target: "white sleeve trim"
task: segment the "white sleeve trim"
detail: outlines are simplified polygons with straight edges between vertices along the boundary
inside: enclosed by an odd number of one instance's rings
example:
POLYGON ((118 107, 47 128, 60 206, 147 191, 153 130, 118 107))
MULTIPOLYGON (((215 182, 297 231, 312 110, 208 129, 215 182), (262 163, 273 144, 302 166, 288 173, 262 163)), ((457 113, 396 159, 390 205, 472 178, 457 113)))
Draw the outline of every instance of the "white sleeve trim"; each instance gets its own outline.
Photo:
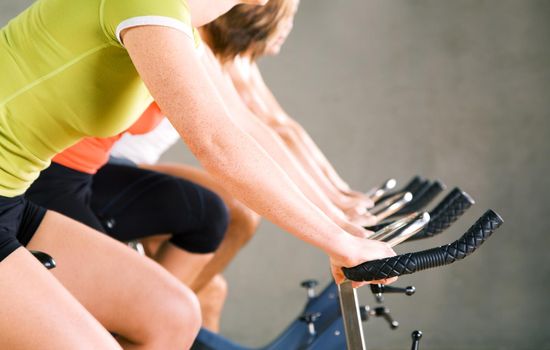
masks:
POLYGON ((116 31, 116 36, 121 45, 124 45, 120 36, 121 32, 125 29, 138 26, 151 25, 155 25, 169 27, 176 29, 184 33, 188 36, 194 41, 194 37, 193 32, 191 26, 179 20, 170 17, 160 16, 140 16, 127 19, 123 21, 117 26, 116 31))

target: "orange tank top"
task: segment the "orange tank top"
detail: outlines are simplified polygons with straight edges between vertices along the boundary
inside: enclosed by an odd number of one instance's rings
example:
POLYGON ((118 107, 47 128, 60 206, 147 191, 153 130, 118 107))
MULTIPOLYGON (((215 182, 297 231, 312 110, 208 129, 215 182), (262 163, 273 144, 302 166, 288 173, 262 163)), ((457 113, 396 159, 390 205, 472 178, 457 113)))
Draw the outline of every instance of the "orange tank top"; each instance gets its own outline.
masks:
POLYGON ((52 160, 54 162, 75 170, 90 174, 95 174, 103 165, 107 163, 111 149, 116 141, 121 138, 123 134, 127 132, 135 135, 144 134, 154 129, 164 117, 157 104, 153 102, 133 125, 124 132, 114 136, 106 138, 99 138, 89 137, 81 139, 80 141, 55 156, 52 160))

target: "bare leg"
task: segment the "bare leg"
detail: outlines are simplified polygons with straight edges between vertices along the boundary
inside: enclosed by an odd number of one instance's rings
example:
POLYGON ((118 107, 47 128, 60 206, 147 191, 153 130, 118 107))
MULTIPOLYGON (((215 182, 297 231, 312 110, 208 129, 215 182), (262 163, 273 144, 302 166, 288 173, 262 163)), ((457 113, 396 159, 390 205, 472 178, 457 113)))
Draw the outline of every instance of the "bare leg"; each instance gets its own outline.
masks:
POLYGON ((191 253, 183 250, 177 247, 168 241, 161 244, 156 253, 154 259, 173 275, 186 285, 190 287, 201 271, 214 255, 214 253, 202 254, 191 253))
POLYGON ((220 318, 227 294, 227 283, 222 275, 218 274, 197 294, 201 307, 203 318, 203 326, 213 332, 219 332, 220 318))
POLYGON ((142 238, 140 241, 143 245, 145 252, 146 255, 151 258, 154 258, 162 244, 170 239, 171 235, 167 234, 162 234, 164 235, 158 235, 142 238))
POLYGON ((224 271, 229 264, 246 243, 251 239, 256 230, 259 221, 259 216, 251 211, 247 212, 247 208, 240 204, 246 210, 235 210, 236 207, 228 205, 231 215, 231 219, 229 228, 222 242, 216 251, 213 258, 203 269, 192 285, 192 289, 199 292, 214 276, 224 271))
POLYGON ((199 309, 197 299, 191 291, 160 266, 148 259, 144 259, 123 244, 95 231, 88 227, 54 212, 48 212, 34 237, 28 245, 28 249, 35 249, 47 252, 56 259, 58 266, 53 273, 59 280, 96 319, 110 331, 119 335, 118 341, 126 349, 185 349, 190 347, 200 325, 199 309))
POLYGON ((0 327, 1 331, 0 344, 0 349, 80 349, 84 350, 105 349, 121 349, 115 340, 85 308, 24 248, 19 248, 11 254, 0 263, 0 327))

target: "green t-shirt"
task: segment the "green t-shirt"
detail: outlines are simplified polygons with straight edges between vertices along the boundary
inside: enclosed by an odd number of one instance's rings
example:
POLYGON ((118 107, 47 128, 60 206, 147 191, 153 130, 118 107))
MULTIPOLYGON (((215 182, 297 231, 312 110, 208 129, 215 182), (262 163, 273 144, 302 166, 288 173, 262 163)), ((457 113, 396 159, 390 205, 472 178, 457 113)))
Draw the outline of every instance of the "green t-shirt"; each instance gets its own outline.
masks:
POLYGON ((118 36, 123 29, 140 25, 157 25, 173 27, 188 34, 198 45, 198 35, 192 27, 186 0, 39 0, 7 24, 0 33, 0 196, 10 197, 22 194, 43 169, 48 166, 52 157, 84 136, 105 137, 115 135, 130 126, 148 106, 152 98, 136 71, 118 36))

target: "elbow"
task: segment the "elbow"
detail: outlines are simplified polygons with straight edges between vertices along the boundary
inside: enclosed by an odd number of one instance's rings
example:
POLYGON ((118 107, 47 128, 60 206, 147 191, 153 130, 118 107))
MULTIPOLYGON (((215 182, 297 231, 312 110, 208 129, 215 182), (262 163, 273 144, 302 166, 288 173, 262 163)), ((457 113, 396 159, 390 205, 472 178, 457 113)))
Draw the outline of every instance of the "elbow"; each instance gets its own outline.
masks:
POLYGON ((192 152, 205 170, 214 175, 218 175, 229 172, 228 167, 231 163, 231 157, 233 145, 224 143, 221 138, 214 135, 202 135, 197 141, 190 144, 188 144, 192 152))
POLYGON ((284 140, 288 143, 296 143, 297 141, 297 136, 294 130, 288 126, 284 125, 283 125, 276 128, 275 129, 278 135, 284 140))

